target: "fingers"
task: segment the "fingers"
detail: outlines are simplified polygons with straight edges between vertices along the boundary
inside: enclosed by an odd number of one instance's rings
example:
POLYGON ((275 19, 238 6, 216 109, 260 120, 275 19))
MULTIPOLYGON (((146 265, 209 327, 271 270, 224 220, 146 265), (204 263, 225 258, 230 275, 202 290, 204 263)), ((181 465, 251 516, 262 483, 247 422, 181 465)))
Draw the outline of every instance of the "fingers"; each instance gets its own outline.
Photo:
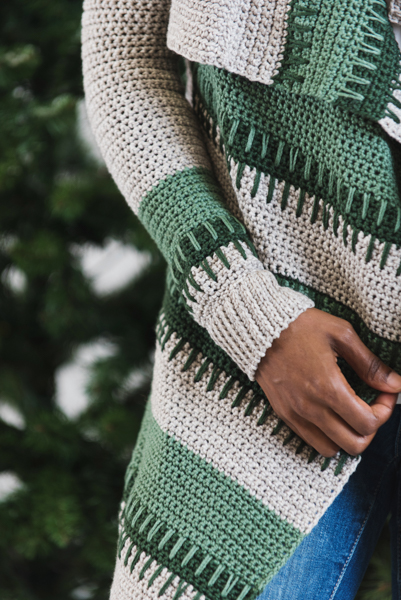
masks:
MULTIPOLYGON (((288 418, 284 418, 288 425, 294 430, 297 435, 321 454, 326 457, 334 456, 340 448, 344 450, 349 454, 355 456, 361 454, 371 442, 376 433, 377 429, 368 435, 361 435, 346 423, 340 416, 330 409, 326 407, 321 410, 315 417, 314 422, 294 413, 288 418)), ((375 401, 374 408, 382 413, 380 419, 384 423, 391 415, 396 402, 397 396, 393 394, 382 393, 375 401)))
POLYGON ((393 412, 397 402, 398 394, 388 393, 380 393, 374 402, 370 407, 381 423, 384 424, 390 417, 393 412))
POLYGON ((354 456, 363 452, 370 443, 376 433, 376 430, 372 433, 368 435, 361 435, 351 427, 344 420, 331 410, 326 408, 319 415, 316 424, 325 434, 330 439, 349 454, 354 456))
POLYGON ((363 436, 368 436, 375 433, 388 419, 392 415, 397 398, 397 394, 387 393, 380 394, 374 403, 369 405, 356 395, 342 374, 339 368, 336 365, 336 374, 331 376, 331 392, 328 396, 328 405, 344 421, 359 434, 363 436))
POLYGON ((386 422, 393 412, 398 394, 401 390, 401 377, 385 364, 366 347, 348 322, 311 308, 300 317, 278 338, 279 342, 272 346, 258 367, 257 380, 266 394, 276 414, 288 424, 298 436, 325 457, 334 456, 340 448, 353 456, 362 453, 372 440, 378 429, 386 422), (380 392, 375 402, 369 405, 356 395, 339 368, 335 359, 341 355, 360 377, 369 385, 380 392))
POLYGON ((374 388, 383 392, 397 393, 401 391, 401 376, 396 373, 369 350, 358 336, 353 328, 348 322, 344 321, 339 326, 338 334, 333 340, 335 348, 338 352, 364 381, 374 388))
POLYGON ((375 433, 368 436, 362 436, 354 430, 337 415, 329 409, 324 409, 314 423, 296 414, 290 418, 292 424, 291 427, 297 429, 296 433, 321 454, 326 457, 333 456, 337 453, 340 448, 349 454, 355 456, 363 452, 373 439, 375 433))
POLYGON ((319 452, 322 456, 329 457, 334 457, 341 448, 336 444, 316 426, 302 417, 294 414, 290 419, 282 418, 294 432, 310 446, 319 452))

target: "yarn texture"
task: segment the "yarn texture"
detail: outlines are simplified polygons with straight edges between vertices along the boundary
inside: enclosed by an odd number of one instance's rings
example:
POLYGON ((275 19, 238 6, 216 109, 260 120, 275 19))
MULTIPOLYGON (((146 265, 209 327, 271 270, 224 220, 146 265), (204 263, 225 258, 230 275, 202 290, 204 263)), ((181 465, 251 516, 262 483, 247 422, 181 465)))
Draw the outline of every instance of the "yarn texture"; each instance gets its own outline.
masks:
POLYGON ((392 23, 401 25, 401 1, 399 0, 388 0, 389 18, 392 23))
MULTIPOLYGON (((127 471, 119 522, 119 542, 110 600, 254 600, 308 534, 345 485, 360 460, 341 451, 331 459, 324 458, 298 438, 275 413, 254 377, 260 360, 281 332, 308 308, 315 307, 349 321, 365 344, 388 365, 401 373, 401 57, 390 22, 400 22, 401 10, 398 0, 135 0, 84 0, 82 47, 85 96, 92 127, 107 165, 127 201, 154 239, 168 264, 163 303, 156 327, 157 340, 151 393, 136 446, 127 471)), ((340 358, 338 365, 356 393, 368 403, 378 395, 340 358)))

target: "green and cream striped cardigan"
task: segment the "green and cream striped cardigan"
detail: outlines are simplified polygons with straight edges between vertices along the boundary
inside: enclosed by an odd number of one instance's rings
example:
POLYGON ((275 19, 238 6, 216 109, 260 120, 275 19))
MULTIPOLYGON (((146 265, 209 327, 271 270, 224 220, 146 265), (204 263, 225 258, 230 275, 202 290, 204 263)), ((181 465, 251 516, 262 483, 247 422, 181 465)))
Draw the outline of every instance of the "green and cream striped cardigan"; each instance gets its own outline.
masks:
MULTIPOLYGON (((109 169, 128 202, 155 239, 168 264, 165 296, 157 326, 157 343, 152 390, 139 438, 127 474, 121 513, 117 562, 111 596, 112 600, 253 600, 301 542, 344 486, 359 461, 341 452, 333 459, 324 459, 295 436, 273 412, 254 376, 259 360, 281 331, 312 305, 350 321, 364 342, 389 365, 401 372, 401 58, 388 17, 386 0, 171 0, 123 0, 85 0, 83 20, 83 63, 86 100, 94 132, 109 169)), ((340 360, 340 366, 355 391, 368 402, 376 395, 340 360)), ((388 3, 393 22, 401 16, 399 0, 388 3)))

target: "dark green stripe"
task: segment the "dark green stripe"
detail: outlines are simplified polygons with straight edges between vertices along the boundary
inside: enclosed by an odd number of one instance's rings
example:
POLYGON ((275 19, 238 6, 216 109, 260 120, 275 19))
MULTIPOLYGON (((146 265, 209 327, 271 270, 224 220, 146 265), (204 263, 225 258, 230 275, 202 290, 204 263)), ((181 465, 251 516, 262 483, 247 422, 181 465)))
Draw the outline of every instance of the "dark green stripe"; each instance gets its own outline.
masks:
POLYGON ((159 563, 180 576, 208 597, 219 598, 232 573, 240 579, 229 594, 226 600, 235 600, 247 583, 252 588, 246 598, 255 598, 262 587, 280 568, 303 539, 304 535, 257 500, 240 485, 221 473, 210 464, 161 430, 155 421, 148 404, 138 445, 133 454, 132 465, 128 469, 124 498, 126 502, 124 517, 129 516, 120 535, 120 541, 128 534, 131 540, 159 563), (194 545, 200 548, 183 568, 182 562, 194 545), (226 567, 213 586, 209 584, 219 565, 226 567), (200 575, 195 574, 207 554, 212 559, 200 575), (171 535, 165 545, 160 549, 160 542, 170 530, 171 535), (131 525, 140 507, 142 510, 134 525, 131 525), (159 519, 163 522, 161 527, 154 527, 159 519), (173 548, 179 548, 172 559, 171 554, 173 548), (152 537, 152 528, 158 529, 152 537))
POLYGON ((221 192, 210 172, 202 168, 192 168, 178 172, 162 181, 146 194, 140 204, 139 217, 170 265, 175 281, 181 291, 191 268, 232 241, 242 240, 250 243, 245 228, 222 204, 221 192))

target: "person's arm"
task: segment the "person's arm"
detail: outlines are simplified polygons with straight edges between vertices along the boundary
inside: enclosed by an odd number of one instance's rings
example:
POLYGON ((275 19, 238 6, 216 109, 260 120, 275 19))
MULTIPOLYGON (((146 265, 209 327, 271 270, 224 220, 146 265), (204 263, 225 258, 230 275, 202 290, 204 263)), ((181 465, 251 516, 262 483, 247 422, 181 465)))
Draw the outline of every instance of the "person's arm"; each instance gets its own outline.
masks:
POLYGON ((225 207, 223 194, 213 175, 198 122, 184 95, 177 68, 177 58, 166 46, 169 0, 85 0, 83 19, 83 72, 87 107, 92 127, 107 165, 125 198, 153 237, 168 263, 174 284, 194 318, 252 380, 259 362, 266 350, 287 326, 314 303, 304 295, 279 285, 254 254, 252 244, 244 227, 225 207))

